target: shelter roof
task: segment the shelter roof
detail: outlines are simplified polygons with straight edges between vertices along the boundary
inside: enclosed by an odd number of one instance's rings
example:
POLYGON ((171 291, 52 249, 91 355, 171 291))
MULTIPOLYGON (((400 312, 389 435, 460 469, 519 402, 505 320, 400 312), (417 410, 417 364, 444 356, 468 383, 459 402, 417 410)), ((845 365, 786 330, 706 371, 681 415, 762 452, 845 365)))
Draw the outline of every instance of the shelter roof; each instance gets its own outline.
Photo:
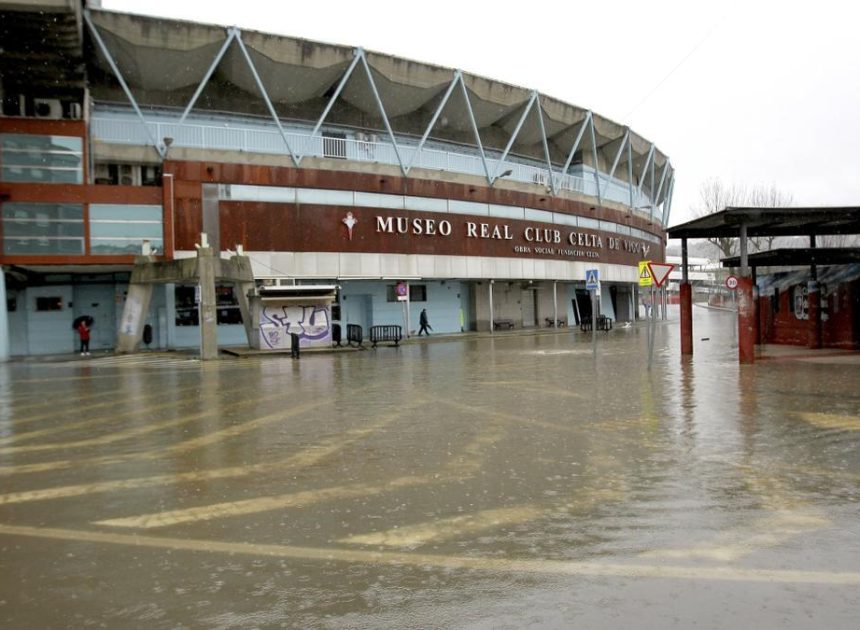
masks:
MULTIPOLYGON (((860 248, 785 248, 755 253, 748 256, 748 265, 752 267, 784 267, 810 265, 830 265, 860 263, 860 248)), ((740 267, 740 256, 735 256, 721 259, 723 267, 740 267)))
POLYGON ((748 236, 779 236, 837 234, 860 234, 860 206, 847 207, 729 207, 721 211, 701 217, 668 229, 668 238, 706 238, 739 237, 741 225, 746 224, 748 236))

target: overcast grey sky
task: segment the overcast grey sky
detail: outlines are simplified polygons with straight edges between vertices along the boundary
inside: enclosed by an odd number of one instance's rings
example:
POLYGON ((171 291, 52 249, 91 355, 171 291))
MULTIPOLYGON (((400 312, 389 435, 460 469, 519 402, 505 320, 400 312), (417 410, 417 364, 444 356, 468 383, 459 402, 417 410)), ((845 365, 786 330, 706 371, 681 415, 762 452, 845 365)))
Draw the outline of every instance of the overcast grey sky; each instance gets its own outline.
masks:
POLYGON ((691 218, 702 182, 716 176, 729 184, 772 185, 793 196, 798 205, 860 205, 860 80, 859 4, 829 0, 810 2, 756 0, 716 2, 616 0, 612 2, 478 2, 438 0, 431 2, 355 1, 293 2, 281 0, 248 0, 220 3, 209 0, 103 0, 103 8, 227 25, 364 48, 455 68, 529 88, 595 111, 635 130, 656 144, 671 160, 677 171, 671 225, 691 218))

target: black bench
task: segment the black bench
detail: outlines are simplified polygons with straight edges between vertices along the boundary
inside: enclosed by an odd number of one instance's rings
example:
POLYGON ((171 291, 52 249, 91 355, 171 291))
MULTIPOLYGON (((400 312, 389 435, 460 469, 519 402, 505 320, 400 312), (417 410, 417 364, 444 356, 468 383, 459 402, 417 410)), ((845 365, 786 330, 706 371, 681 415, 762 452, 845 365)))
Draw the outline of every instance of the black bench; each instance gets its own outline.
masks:
POLYGON ((347 343, 349 347, 355 342, 358 346, 361 346, 363 342, 363 330, 360 325, 352 324, 347 324, 347 343))
POLYGON ((402 338, 402 329, 400 325, 378 325, 370 327, 370 340, 374 349, 378 343, 385 342, 393 342, 394 346, 398 346, 399 342, 402 338))
POLYGON ((514 321, 510 319, 496 319, 493 323, 494 329, 497 330, 501 328, 505 328, 510 330, 514 328, 514 321))
MULTIPOLYGON (((599 315, 596 322, 597 330, 607 332, 613 328, 613 319, 603 315, 599 315)), ((590 317, 582 321, 580 327, 583 332, 590 332, 592 329, 592 321, 590 317)))

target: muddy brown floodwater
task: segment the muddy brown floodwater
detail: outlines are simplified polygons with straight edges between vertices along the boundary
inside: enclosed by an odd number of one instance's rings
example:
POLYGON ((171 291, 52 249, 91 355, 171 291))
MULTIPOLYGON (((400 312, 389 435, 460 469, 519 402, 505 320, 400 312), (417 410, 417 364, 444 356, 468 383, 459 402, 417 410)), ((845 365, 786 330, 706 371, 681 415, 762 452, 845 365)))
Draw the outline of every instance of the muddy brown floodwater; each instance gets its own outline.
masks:
POLYGON ((599 338, 599 357, 592 360, 590 337, 577 331, 448 339, 349 353, 223 360, 207 363, 168 353, 45 362, 13 362, 0 367, 0 625, 11 628, 89 627, 206 628, 261 627, 344 628, 700 627, 857 628, 860 608, 860 366, 857 355, 785 353, 748 367, 736 364, 732 315, 696 308, 696 355, 687 363, 679 359, 677 319, 658 325, 654 368, 646 370, 645 328, 617 329, 599 338))

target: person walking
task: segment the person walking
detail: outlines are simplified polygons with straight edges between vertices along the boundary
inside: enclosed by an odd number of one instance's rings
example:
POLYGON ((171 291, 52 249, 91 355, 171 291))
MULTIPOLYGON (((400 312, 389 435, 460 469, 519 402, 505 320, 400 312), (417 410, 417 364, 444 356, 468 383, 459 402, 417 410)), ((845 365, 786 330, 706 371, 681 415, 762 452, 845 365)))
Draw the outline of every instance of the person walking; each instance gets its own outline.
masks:
POLYGON ((79 323, 77 331, 80 337, 80 352, 81 356, 90 356, 89 348, 90 336, 90 330, 85 320, 83 320, 79 323))
POLYGON ((421 336, 422 332, 429 336, 429 330, 432 330, 432 328, 429 324, 428 316, 425 308, 420 313, 419 321, 420 327, 418 332, 418 336, 421 336))

